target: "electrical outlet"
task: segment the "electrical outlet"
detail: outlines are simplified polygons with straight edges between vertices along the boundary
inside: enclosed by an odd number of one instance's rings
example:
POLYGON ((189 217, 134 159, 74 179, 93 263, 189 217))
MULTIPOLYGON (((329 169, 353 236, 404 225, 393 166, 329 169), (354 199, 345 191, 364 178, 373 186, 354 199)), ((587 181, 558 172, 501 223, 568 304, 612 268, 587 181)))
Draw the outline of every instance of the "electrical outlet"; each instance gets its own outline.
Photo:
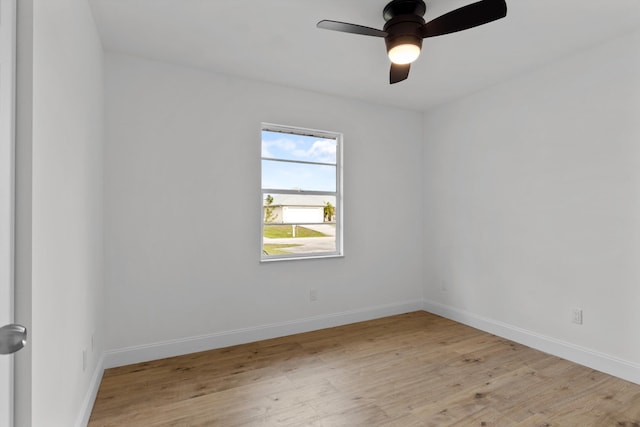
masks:
POLYGON ((94 352, 95 350, 95 335, 93 332, 91 335, 91 351, 94 352))
POLYGON ((86 369, 87 361, 87 352, 85 348, 82 352, 82 367, 83 373, 86 369))
POLYGON ((572 309, 572 321, 573 323, 581 325, 583 322, 583 313, 582 309, 577 308, 573 308, 575 309, 572 309))
POLYGON ((309 295, 310 301, 312 301, 313 302, 318 300, 318 291, 315 289, 311 289, 309 295))

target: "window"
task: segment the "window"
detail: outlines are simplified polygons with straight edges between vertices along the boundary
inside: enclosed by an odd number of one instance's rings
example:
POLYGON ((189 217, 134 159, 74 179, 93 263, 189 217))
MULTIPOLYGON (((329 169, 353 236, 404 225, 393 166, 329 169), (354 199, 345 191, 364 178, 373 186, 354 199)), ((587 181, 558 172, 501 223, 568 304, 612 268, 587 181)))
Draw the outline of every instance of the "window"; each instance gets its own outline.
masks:
POLYGON ((261 182, 262 204, 262 261, 269 260, 342 256, 341 148, 342 136, 336 133, 296 128, 277 125, 263 124, 262 129, 261 182))

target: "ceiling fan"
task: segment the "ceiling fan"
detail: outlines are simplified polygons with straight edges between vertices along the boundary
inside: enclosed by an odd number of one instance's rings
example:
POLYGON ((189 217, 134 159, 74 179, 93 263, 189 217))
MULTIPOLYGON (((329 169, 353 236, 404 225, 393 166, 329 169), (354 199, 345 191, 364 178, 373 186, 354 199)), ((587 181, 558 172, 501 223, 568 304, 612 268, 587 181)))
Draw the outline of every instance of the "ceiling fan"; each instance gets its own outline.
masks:
POLYGON ((386 22, 382 30, 350 23, 328 20, 323 20, 317 23, 318 28, 384 38, 389 58, 392 62, 390 72, 390 85, 404 80, 409 76, 410 64, 418 58, 424 38, 438 36, 472 28, 505 17, 507 13, 507 6, 505 0, 482 0, 456 9, 426 23, 423 17, 426 11, 426 6, 423 0, 393 0, 383 8, 383 16, 386 22))

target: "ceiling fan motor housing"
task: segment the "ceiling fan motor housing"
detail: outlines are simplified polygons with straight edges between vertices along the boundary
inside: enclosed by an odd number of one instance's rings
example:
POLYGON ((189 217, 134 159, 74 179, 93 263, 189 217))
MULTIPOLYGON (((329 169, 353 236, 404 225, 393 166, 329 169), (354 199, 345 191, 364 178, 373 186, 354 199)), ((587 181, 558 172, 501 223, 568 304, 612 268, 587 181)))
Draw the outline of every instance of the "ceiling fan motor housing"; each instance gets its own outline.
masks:
POLYGON ((423 0, 393 0, 384 7, 383 12, 384 21, 389 21, 398 16, 405 15, 416 15, 422 17, 426 11, 426 6, 423 0))
POLYGON ((411 44, 421 48, 423 39, 422 33, 422 29, 425 22, 421 16, 417 15, 399 15, 386 22, 383 30, 389 34, 385 38, 386 47, 388 52, 394 47, 403 44, 411 44))

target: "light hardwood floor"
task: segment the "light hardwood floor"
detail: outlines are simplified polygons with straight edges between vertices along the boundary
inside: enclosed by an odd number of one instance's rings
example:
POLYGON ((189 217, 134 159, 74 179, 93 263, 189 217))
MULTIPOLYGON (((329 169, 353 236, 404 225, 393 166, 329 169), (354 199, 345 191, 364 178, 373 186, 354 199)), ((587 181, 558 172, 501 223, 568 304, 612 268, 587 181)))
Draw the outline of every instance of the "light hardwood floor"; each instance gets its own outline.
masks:
POLYGON ((101 384, 89 426, 364 426, 406 427, 421 426, 615 426, 640 427, 640 386, 569 362, 437 316, 421 311, 334 328, 107 370, 101 384))

